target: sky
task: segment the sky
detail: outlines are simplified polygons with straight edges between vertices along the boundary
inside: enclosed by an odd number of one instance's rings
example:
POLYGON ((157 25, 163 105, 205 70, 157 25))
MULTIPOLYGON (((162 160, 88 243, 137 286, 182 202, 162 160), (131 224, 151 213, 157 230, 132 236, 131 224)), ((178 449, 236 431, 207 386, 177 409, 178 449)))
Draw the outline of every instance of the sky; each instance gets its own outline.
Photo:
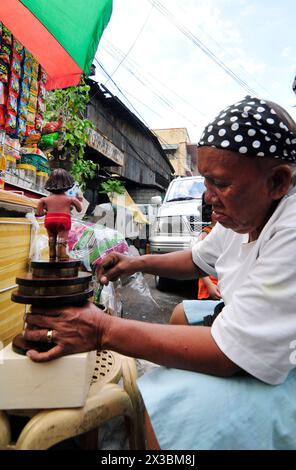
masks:
POLYGON ((294 0, 113 0, 113 14, 99 45, 96 55, 96 81, 103 84, 151 129, 187 127, 191 142, 198 142, 204 127, 225 107, 250 94, 274 101, 281 105, 296 119, 296 96, 291 89, 296 70, 296 39, 295 30, 296 4, 294 0))

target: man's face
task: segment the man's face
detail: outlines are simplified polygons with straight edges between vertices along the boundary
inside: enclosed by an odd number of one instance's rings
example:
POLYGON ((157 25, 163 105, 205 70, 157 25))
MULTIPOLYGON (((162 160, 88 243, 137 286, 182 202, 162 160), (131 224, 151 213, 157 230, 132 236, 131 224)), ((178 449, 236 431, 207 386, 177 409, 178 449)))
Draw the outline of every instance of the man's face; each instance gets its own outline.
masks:
POLYGON ((268 170, 269 166, 267 161, 265 172, 263 162, 258 163, 256 158, 243 156, 226 150, 218 149, 211 147, 200 147, 198 155, 198 167, 200 174, 204 176, 206 189, 205 199, 207 203, 211 204, 213 208, 213 220, 218 222, 225 227, 229 228, 238 233, 249 233, 253 239, 257 238, 259 234, 269 217, 273 201, 268 188, 268 170))

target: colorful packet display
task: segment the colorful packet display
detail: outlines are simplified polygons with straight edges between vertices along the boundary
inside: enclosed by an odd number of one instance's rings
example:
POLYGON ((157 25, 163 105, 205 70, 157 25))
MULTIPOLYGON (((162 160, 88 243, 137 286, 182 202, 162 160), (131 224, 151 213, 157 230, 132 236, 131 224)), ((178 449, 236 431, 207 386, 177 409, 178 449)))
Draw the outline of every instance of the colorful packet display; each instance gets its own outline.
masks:
POLYGON ((7 97, 8 91, 7 85, 6 85, 1 82, 0 83, 0 105, 6 106, 7 101, 7 97))
POLYGON ((4 25, 0 21, 0 128, 6 132, 6 135, 14 139, 18 138, 22 140, 28 135, 32 136, 32 145, 37 147, 37 143, 40 139, 43 123, 43 115, 45 111, 45 101, 46 91, 45 87, 46 79, 46 73, 34 58, 32 54, 16 39, 4 25))
POLYGON ((8 83, 9 69, 9 65, 0 59, 0 81, 4 83, 8 83))
POLYGON ((6 118, 6 107, 2 105, 0 105, 0 130, 4 130, 5 126, 6 118))
POLYGON ((2 23, 1 24, 2 26, 1 31, 1 35, 4 42, 6 44, 10 46, 12 45, 12 35, 8 28, 2 23))
POLYGON ((19 137, 21 137, 25 136, 26 132, 26 122, 27 118, 19 117, 18 116, 17 127, 17 133, 19 137))
POLYGON ((6 133, 5 140, 5 151, 6 155, 9 155, 15 158, 16 159, 20 159, 20 143, 19 139, 9 137, 6 133))
POLYGON ((28 108, 27 104, 28 98, 25 98, 25 95, 23 95, 19 103, 18 111, 18 115, 19 119, 23 119, 26 125, 27 116, 28 112, 28 108))
POLYGON ((11 65, 11 73, 13 73, 20 78, 21 74, 21 59, 13 54, 11 65))
POLYGON ((11 49, 11 45, 6 44, 1 37, 0 42, 0 59, 4 62, 8 64, 10 63, 11 49))
POLYGON ((7 114, 6 118, 5 127, 6 132, 11 135, 15 135, 16 134, 16 130, 17 120, 16 115, 14 112, 7 110, 7 114))
POLYGON ((30 87, 32 74, 32 70, 33 56, 25 48, 23 51, 24 60, 23 58, 23 71, 22 79, 20 83, 20 93, 18 107, 18 126, 17 131, 20 138, 24 137, 26 133, 26 129, 28 113, 28 106, 30 94, 30 87))
POLYGON ((26 130, 26 136, 31 132, 32 128, 34 129, 35 123, 35 118, 37 109, 38 87, 38 77, 39 65, 35 59, 33 59, 32 62, 31 75, 31 79, 29 95, 28 106, 28 111, 26 125, 27 129, 26 130))
POLYGON ((12 55, 10 65, 10 74, 8 88, 7 118, 6 126, 6 130, 15 137, 18 135, 19 124, 18 120, 19 108, 19 100, 21 88, 20 81, 22 70, 21 66, 23 54, 23 47, 19 41, 12 37, 12 55))
POLYGON ((12 41, 13 47, 13 55, 21 60, 22 60, 24 48, 20 42, 14 37, 13 38, 13 43, 12 41))
POLYGON ((17 98, 13 93, 10 93, 8 97, 7 104, 7 110, 10 111, 11 111, 17 115, 17 111, 18 107, 17 98))
POLYGON ((11 93, 18 97, 20 90, 20 88, 19 77, 12 72, 10 76, 9 85, 9 93, 11 93))
POLYGON ((38 89, 37 106, 35 120, 35 128, 36 130, 41 132, 43 127, 44 122, 43 121, 43 115, 45 111, 45 104, 46 90, 45 86, 46 80, 46 74, 42 67, 40 66, 39 65, 38 82, 38 89))
MULTIPOLYGON (((0 34, 0 59, 3 64, 7 64, 9 69, 10 60, 12 49, 12 36, 9 30, 5 27, 3 23, 1 23, 0 34)), ((6 82, 8 81, 8 77, 7 75, 7 79, 6 82)), ((8 70, 7 73, 8 74, 8 70)))
POLYGON ((38 79, 40 83, 41 81, 44 85, 44 87, 47 79, 47 76, 45 71, 42 67, 41 65, 39 68, 39 75, 38 79))

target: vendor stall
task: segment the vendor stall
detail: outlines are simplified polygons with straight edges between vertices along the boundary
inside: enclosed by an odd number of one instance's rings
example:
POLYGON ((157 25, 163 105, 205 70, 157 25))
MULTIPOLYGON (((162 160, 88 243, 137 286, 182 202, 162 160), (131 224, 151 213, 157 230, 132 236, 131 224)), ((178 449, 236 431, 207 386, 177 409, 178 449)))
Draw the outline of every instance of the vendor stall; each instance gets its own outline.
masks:
POLYGON ((3 344, 7 344, 22 328, 24 311, 24 306, 17 304, 11 302, 11 292, 16 287, 15 282, 15 278, 26 270, 28 266, 30 251, 37 228, 40 233, 45 233, 43 225, 43 221, 36 224, 33 215, 37 205, 37 200, 32 199, 8 191, 0 190, 0 340, 3 344))
POLYGON ((37 171, 42 172, 42 185, 38 179, 38 189, 43 191, 45 178, 44 173, 48 174, 49 170, 48 164, 44 165, 45 155, 36 147, 40 139, 43 122, 43 114, 45 110, 45 93, 46 73, 31 54, 11 33, 4 24, 0 22, 0 149, 2 161, 2 170, 0 186, 4 190, 5 181, 24 190, 28 188, 37 189, 37 171), (34 165, 22 156, 29 154, 25 149, 30 145, 30 154, 34 156, 34 165), (38 168, 38 159, 43 160, 42 171, 38 168))

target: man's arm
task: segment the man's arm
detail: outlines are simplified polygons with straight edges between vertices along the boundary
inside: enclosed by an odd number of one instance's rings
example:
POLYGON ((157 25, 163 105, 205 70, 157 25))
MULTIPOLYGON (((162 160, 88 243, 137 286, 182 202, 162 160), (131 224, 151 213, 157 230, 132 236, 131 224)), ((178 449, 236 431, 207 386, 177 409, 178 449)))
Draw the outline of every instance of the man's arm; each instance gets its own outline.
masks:
POLYGON ((217 300, 221 299, 221 295, 220 291, 218 287, 215 283, 213 283, 209 276, 207 276, 202 278, 205 285, 208 291, 209 295, 212 299, 217 300))
POLYGON ((116 351, 121 354, 144 359, 164 366, 184 369, 219 376, 230 376, 238 372, 241 369, 234 363, 219 349, 212 336, 210 327, 181 325, 162 325, 123 319, 116 317, 111 317, 109 324, 102 335, 102 347, 116 351))
POLYGON ((185 369, 220 376, 229 376, 235 374, 239 369, 219 348, 212 337, 210 327, 205 327, 182 325, 163 325, 125 319, 105 314, 91 302, 79 307, 61 307, 57 313, 54 309, 32 307, 32 314, 25 315, 27 326, 24 332, 25 339, 36 341, 46 341, 48 329, 53 329, 53 339, 56 344, 53 348, 46 352, 41 353, 31 350, 28 354, 31 359, 40 362, 54 359, 63 355, 105 348, 133 357, 142 358, 165 366, 185 369))
POLYGON ((196 278, 199 276, 206 276, 207 274, 200 270, 194 263, 192 259, 192 255, 190 250, 158 255, 145 255, 137 257, 131 257, 122 255, 117 253, 113 253, 106 257, 103 263, 99 268, 97 273, 98 281, 105 285, 108 281, 113 281, 124 275, 128 276, 136 272, 140 272, 157 275, 164 277, 183 280, 196 278))

